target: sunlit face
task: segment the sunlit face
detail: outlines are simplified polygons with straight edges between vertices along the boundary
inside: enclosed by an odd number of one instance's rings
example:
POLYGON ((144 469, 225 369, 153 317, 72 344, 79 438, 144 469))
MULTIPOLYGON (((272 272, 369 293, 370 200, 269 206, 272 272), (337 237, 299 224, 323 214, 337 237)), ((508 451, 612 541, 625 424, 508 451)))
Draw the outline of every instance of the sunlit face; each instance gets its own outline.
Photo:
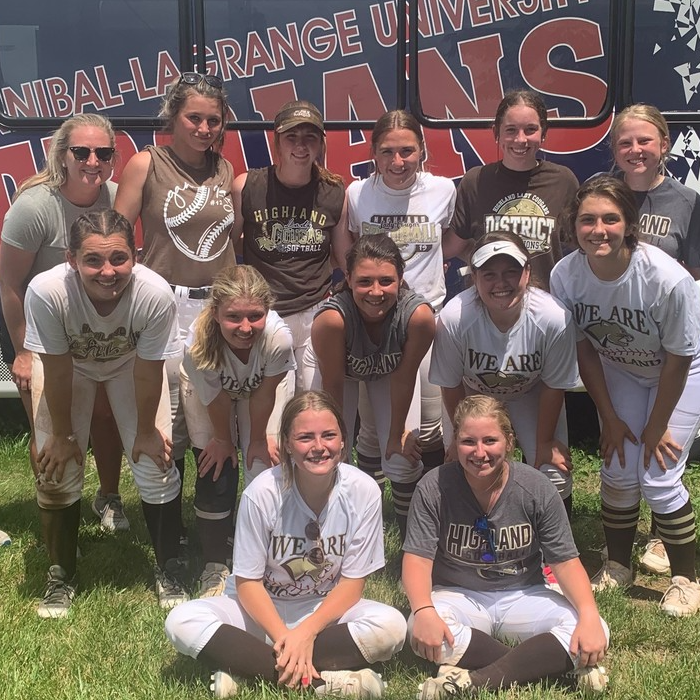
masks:
POLYGON ((303 172, 310 175, 313 163, 320 158, 323 148, 323 134, 314 126, 307 124, 302 124, 276 135, 276 146, 278 162, 278 166, 291 174, 303 172))
POLYGON ((525 295, 530 277, 530 266, 523 267, 513 258, 507 255, 495 255, 480 267, 472 272, 474 284, 481 300, 489 311, 496 313, 519 308, 525 295))
POLYGON ((617 132, 614 144, 614 155, 617 166, 627 175, 643 175, 656 176, 659 172, 661 162, 669 147, 668 139, 662 137, 656 126, 642 119, 630 117, 624 119, 617 132))
POLYGON ((84 239, 76 255, 68 254, 68 262, 79 274, 82 284, 88 297, 100 312, 117 303, 131 280, 134 261, 133 255, 124 236, 120 233, 115 233, 106 237, 98 234, 91 234, 84 239))
POLYGON ((192 93, 185 101, 180 111, 174 119, 172 135, 174 145, 200 152, 204 152, 212 146, 219 138, 225 126, 222 121, 221 104, 217 99, 192 93))
POLYGON ((242 298, 229 298, 218 305, 214 311, 214 317, 220 328, 221 333, 225 341, 233 351, 249 351, 264 331, 267 317, 267 308, 258 300, 242 298))
POLYGON ((417 136, 411 129, 392 129, 383 136, 378 143, 373 153, 378 172, 382 175, 385 184, 390 188, 400 190, 411 186, 415 180, 423 155, 423 151, 417 136))
POLYGON ((97 148, 114 146, 109 136, 103 129, 93 126, 80 126, 73 129, 70 135, 68 143, 69 147, 81 146, 88 147, 92 151, 86 161, 78 161, 70 150, 66 151, 63 161, 66 168, 66 177, 68 185, 72 187, 81 186, 91 189, 96 189, 109 180, 112 174, 114 162, 114 156, 108 163, 98 159, 94 151, 97 148))
POLYGON ((503 432, 496 419, 491 417, 466 417, 462 423, 456 436, 458 460, 462 467, 469 482, 477 484, 482 482, 486 485, 503 469, 506 458, 511 446, 509 439, 503 432))
POLYGON ((315 476, 325 476, 332 472, 340 461, 343 447, 342 434, 337 420, 331 411, 308 409, 299 413, 292 423, 287 440, 287 448, 295 467, 306 475, 315 476))
POLYGON ((613 261, 630 259, 631 252, 625 243, 625 239, 628 234, 626 221, 620 208, 614 201, 606 197, 596 196, 588 196, 580 204, 575 223, 576 235, 579 246, 591 261, 602 260, 613 261))
POLYGON ((524 104, 517 104, 507 109, 504 115, 498 131, 495 136, 503 154, 503 164, 512 170, 521 171, 529 170, 535 167, 537 163, 537 153, 543 141, 542 127, 536 110, 524 104))
POLYGON ((381 323, 392 308, 396 305, 401 280, 394 263, 366 258, 357 261, 353 269, 347 276, 347 282, 362 318, 369 323, 381 323))

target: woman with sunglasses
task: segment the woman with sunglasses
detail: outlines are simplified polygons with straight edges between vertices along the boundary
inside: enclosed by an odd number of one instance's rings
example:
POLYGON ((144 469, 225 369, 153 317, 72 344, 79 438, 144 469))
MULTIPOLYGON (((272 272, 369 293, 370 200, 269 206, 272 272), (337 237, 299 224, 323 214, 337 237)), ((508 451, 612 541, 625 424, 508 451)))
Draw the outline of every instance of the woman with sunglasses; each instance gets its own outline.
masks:
POLYGON ((596 665, 602 661, 608 642, 607 626, 600 618, 586 573, 580 561, 561 498, 549 480, 540 472, 512 459, 514 433, 505 406, 492 397, 473 395, 461 400, 453 417, 458 459, 429 472, 418 485, 411 507, 404 549, 402 581, 410 604, 409 639, 414 653, 439 666, 437 677, 427 679, 419 688, 418 699, 433 700, 479 689, 497 690, 572 675, 583 689, 601 691, 608 681, 604 670, 596 665), (543 555, 552 567, 564 596, 545 586, 541 573, 543 555))
MULTIPOLYGON (((115 206, 133 225, 140 216, 143 233, 142 262, 163 277, 172 287, 177 303, 181 337, 183 344, 191 325, 205 306, 214 276, 227 266, 236 263, 230 236, 233 222, 233 207, 231 199, 232 165, 220 155, 224 140, 228 108, 221 79, 216 76, 186 72, 170 85, 164 97, 159 117, 165 120, 164 132, 171 134, 171 144, 163 146, 147 146, 127 163, 120 180, 115 206)), ((166 362, 173 414, 173 457, 182 477, 184 473, 184 457, 189 441, 183 412, 180 406, 179 387, 181 357, 166 362)))
POLYGON ((135 263, 134 233, 129 221, 111 208, 82 215, 72 224, 66 262, 36 276, 29 284, 24 304, 27 318, 25 346, 36 354, 33 367, 43 366, 45 381, 41 390, 33 381, 32 396, 38 450, 36 487, 44 538, 50 562, 48 584, 37 614, 44 619, 67 616, 75 594, 76 551, 89 424, 96 388, 103 384, 112 407, 131 470, 140 494, 143 513, 156 555, 156 590, 161 607, 169 608, 188 599, 178 577, 178 526, 180 522, 179 475, 171 466, 170 417, 167 393, 164 389, 163 360, 179 353, 179 342, 175 304, 167 282, 150 270, 135 263))
POLYGON ((233 567, 235 574, 229 578, 224 596, 191 601, 171 611, 166 621, 166 634, 179 652, 196 658, 214 670, 212 689, 216 698, 234 697, 245 679, 260 679, 292 688, 313 688, 319 695, 379 698, 385 688, 380 676, 366 666, 389 659, 402 648, 407 627, 403 614, 389 606, 362 597, 367 576, 384 566, 381 493, 374 480, 345 462, 347 435, 340 409, 326 392, 308 392, 297 395, 285 406, 281 419, 279 446, 282 464, 260 474, 243 493, 238 512, 233 567))
MULTIPOLYGON (((74 220, 85 212, 111 207, 117 188, 111 181, 115 155, 115 135, 110 123, 105 117, 95 114, 80 114, 67 119, 53 135, 47 153, 46 164, 43 169, 20 184, 4 220, 0 248, 0 296, 4 319, 0 316, 0 341, 4 360, 9 366, 34 433, 31 405, 32 353, 24 348, 25 320, 23 301, 27 285, 34 276, 64 261, 70 228, 74 220)), ((100 519, 104 530, 129 530, 119 493, 122 448, 117 429, 102 387, 97 392, 91 432, 91 443, 101 485, 91 506, 100 519)), ((36 445, 33 437, 29 449, 31 467, 36 475, 36 445)), ((33 379, 41 384, 42 378, 39 372, 33 379)))
POLYGON ((299 100, 282 105, 274 120, 274 164, 266 168, 252 170, 237 177, 232 188, 235 209, 234 236, 236 241, 242 233, 243 262, 256 268, 268 282, 277 300, 276 310, 292 331, 297 365, 297 387, 301 386, 300 375, 304 350, 309 340, 312 320, 321 302, 330 292, 333 261, 344 270, 346 253, 352 242, 345 223, 344 186, 341 178, 331 173, 323 166, 326 145, 323 119, 318 109, 310 102, 299 100))

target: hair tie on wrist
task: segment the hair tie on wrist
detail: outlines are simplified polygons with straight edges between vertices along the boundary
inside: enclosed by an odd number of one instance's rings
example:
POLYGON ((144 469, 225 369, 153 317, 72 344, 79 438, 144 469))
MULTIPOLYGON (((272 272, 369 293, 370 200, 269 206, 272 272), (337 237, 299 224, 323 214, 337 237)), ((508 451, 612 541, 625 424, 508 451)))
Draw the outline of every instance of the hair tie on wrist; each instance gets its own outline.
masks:
POLYGON ((435 609, 435 606, 431 604, 429 605, 427 605, 420 607, 414 611, 413 612, 414 617, 417 613, 418 612, 422 611, 422 610, 430 608, 435 609))

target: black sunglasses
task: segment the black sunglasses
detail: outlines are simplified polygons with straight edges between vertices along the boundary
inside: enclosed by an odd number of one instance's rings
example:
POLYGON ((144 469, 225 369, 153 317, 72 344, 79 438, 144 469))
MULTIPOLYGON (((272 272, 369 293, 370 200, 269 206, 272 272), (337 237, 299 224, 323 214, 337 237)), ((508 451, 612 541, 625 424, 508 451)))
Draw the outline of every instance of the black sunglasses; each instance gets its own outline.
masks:
POLYGON ((493 534, 487 516, 483 515, 476 518, 474 522, 474 529, 486 546, 486 548, 482 548, 480 555, 481 561, 488 563, 492 563, 496 562, 497 554, 493 534))
POLYGON ((321 537, 320 526, 318 522, 312 519, 305 527, 305 535, 307 539, 307 555, 310 562, 317 565, 323 564, 324 559, 324 554, 321 542, 321 537), (309 542, 314 546, 308 547, 309 542))
POLYGON ((202 74, 195 72, 185 72, 181 74, 179 82, 191 85, 198 85, 203 81, 207 84, 215 89, 221 90, 223 87, 223 81, 219 76, 207 74, 202 74))
POLYGON ((95 153, 97 159, 103 162, 109 162, 115 154, 115 147, 99 147, 94 149, 84 146, 73 146, 68 148, 72 153, 75 159, 80 162, 84 162, 88 160, 91 153, 95 153))

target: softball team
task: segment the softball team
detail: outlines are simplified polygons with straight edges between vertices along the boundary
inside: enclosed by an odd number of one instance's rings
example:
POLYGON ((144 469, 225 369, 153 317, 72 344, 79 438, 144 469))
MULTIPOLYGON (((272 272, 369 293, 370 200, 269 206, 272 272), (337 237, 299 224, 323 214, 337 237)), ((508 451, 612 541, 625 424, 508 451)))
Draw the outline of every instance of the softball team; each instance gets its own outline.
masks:
POLYGON ((186 341, 181 386, 186 421, 198 467, 195 494, 196 520, 205 566, 200 579, 200 597, 220 595, 229 572, 226 563, 230 554, 227 542, 232 530, 231 516, 236 504, 239 478, 238 451, 240 446, 245 486, 265 469, 279 463, 277 440, 282 402, 277 400, 276 389, 295 366, 291 333, 277 314, 271 310, 274 298, 267 283, 253 267, 243 265, 228 267, 215 277, 207 306, 196 320, 186 341))

